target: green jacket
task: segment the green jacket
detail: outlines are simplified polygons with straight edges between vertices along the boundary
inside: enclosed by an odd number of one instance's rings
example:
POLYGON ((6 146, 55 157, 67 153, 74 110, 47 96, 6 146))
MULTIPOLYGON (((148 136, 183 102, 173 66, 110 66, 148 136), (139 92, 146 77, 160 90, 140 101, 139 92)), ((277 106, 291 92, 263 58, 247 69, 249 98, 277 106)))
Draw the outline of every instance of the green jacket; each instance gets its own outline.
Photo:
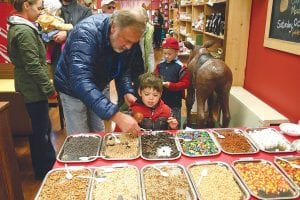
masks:
POLYGON ((10 16, 8 19, 9 26, 10 25, 8 33, 8 53, 11 60, 15 67, 14 72, 15 86, 15 90, 21 93, 24 97, 25 103, 37 102, 38 101, 47 100, 50 95, 54 93, 54 88, 50 81, 45 55, 45 47, 38 33, 38 31, 34 24, 27 20, 21 17, 17 16, 10 16))

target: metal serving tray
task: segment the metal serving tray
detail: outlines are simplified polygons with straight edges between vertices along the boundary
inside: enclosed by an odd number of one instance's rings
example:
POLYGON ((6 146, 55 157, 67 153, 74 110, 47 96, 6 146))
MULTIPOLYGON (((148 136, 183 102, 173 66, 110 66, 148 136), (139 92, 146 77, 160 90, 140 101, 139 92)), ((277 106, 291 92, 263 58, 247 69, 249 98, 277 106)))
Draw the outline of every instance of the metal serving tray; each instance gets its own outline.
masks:
POLYGON ((133 138, 127 133, 107 133, 103 138, 101 148, 101 153, 100 153, 103 159, 110 160, 131 160, 139 158, 141 150, 140 151, 141 141, 140 136, 136 136, 136 137, 132 136, 133 138), (110 151, 115 151, 114 155, 109 155, 114 153, 110 151), (123 134, 128 134, 126 135, 123 134))
POLYGON ((244 134, 246 133, 241 130, 236 128, 224 128, 220 129, 211 129, 212 133, 213 134, 220 145, 223 152, 227 154, 239 155, 240 154, 254 154, 260 151, 259 150, 259 149, 248 135, 249 134, 244 134), (234 152, 232 151, 226 150, 225 144, 234 145, 237 147, 241 146, 236 142, 231 140, 233 139, 233 138, 229 136, 226 137, 226 132, 230 132, 230 134, 235 134, 241 136, 249 146, 249 151, 238 151, 234 152), (219 138, 216 132, 220 134, 221 135, 225 136, 225 138, 219 138))
POLYGON ((142 200, 142 193, 141 186, 140 173, 137 167, 132 165, 129 165, 125 163, 117 163, 110 166, 95 167, 91 186, 90 188, 89 197, 90 200, 95 200, 99 199, 104 200, 115 199, 119 200, 120 199, 127 199, 142 200), (99 197, 94 195, 101 195, 99 197), (129 181, 134 181, 132 183, 129 181))
POLYGON ((67 170, 66 168, 57 168, 49 171, 45 177, 35 197, 35 200, 44 199, 42 200, 50 199, 48 200, 59 199, 66 199, 67 197, 70 199, 88 199, 90 186, 92 181, 89 179, 82 178, 79 176, 92 176, 92 172, 91 169, 83 167, 77 167, 69 166, 68 171, 74 176, 70 179, 66 178, 67 170), (86 189, 82 188, 82 184, 87 184, 86 189), (47 194, 43 194, 44 190, 47 190, 47 194), (77 195, 82 195, 82 197, 76 196, 77 195))
POLYGON ((213 195, 210 199, 222 199, 226 197, 224 196, 233 193, 226 199, 237 200, 247 200, 251 197, 248 191, 229 165, 226 163, 217 161, 213 162, 209 161, 205 161, 201 162, 196 162, 191 164, 187 167, 187 171, 195 189, 199 200, 203 197, 209 200, 209 194, 204 194, 200 192, 200 186, 204 187, 211 191, 213 195), (240 193, 240 196, 234 199, 233 192, 240 193), (196 171, 194 170, 199 168, 199 174, 195 175, 192 171, 196 171), (229 172, 232 176, 224 173, 229 172), (232 182, 231 186, 227 185, 232 182), (204 181, 206 176, 207 181, 204 181), (217 196, 219 193, 219 197, 217 196))
POLYGON ((284 153, 295 152, 296 150, 294 146, 279 132, 276 129, 272 128, 267 128, 261 127, 259 128, 247 128, 245 131, 251 139, 260 150, 263 151, 267 153, 284 153), (264 147, 269 141, 275 138, 276 136, 280 142, 280 143, 277 147, 267 148, 264 147), (253 134, 263 134, 268 135, 267 139, 263 138, 255 139, 253 136, 253 134))
POLYGON ((166 131, 151 131, 151 132, 141 135, 141 157, 146 160, 173 160, 178 159, 181 155, 180 146, 178 142, 174 137, 176 135, 166 131), (154 142, 148 144, 144 144, 144 141, 149 141, 149 137, 154 136, 158 136, 161 134, 165 134, 163 133, 169 134, 169 136, 159 137, 155 137, 160 141, 158 142, 163 142, 163 144, 161 145, 154 142), (145 155, 147 151, 144 149, 149 149, 150 152, 152 150, 156 152, 156 155, 150 154, 152 155, 145 155), (171 142, 169 143, 164 143, 164 141, 162 140, 169 140, 166 142, 171 142), (155 150, 153 149, 156 148, 155 150), (171 155, 174 154, 173 156, 171 155))
POLYGON ((299 195, 298 191, 295 188, 292 182, 285 176, 281 173, 279 169, 275 167, 275 166, 272 162, 262 159, 243 158, 243 159, 237 160, 232 163, 233 168, 243 182, 250 193, 250 194, 259 199, 296 199, 299 195), (240 171, 238 168, 240 164, 243 171, 240 171), (247 175, 249 177, 243 177, 247 175))
POLYGON ((99 152, 101 147, 101 136, 94 134, 87 133, 87 134, 83 133, 79 134, 67 136, 57 156, 57 160, 60 162, 67 163, 69 163, 90 162, 96 160, 97 158, 92 156, 99 156, 99 152), (66 155, 66 153, 65 153, 68 147, 68 143, 72 142, 73 139, 84 138, 88 138, 86 137, 91 137, 96 139, 97 141, 96 147, 91 154, 91 152, 85 152, 85 150, 89 147, 90 147, 88 143, 83 141, 83 140, 79 143, 73 146, 72 145, 72 149, 68 149, 69 150, 71 155, 66 155), (89 159, 81 160, 80 157, 90 157, 89 159))
POLYGON ((298 191, 300 191, 300 168, 296 168, 292 166, 286 162, 282 160, 283 159, 289 161, 293 162, 298 161, 297 165, 299 165, 300 167, 300 156, 295 156, 289 155, 291 156, 285 156, 275 157, 274 160, 275 165, 280 169, 283 173, 295 186, 298 191), (282 162, 287 165, 285 166, 281 165, 279 162, 282 162), (281 159, 279 158, 283 158, 281 159))
POLYGON ((179 200, 183 199, 192 200, 196 200, 197 198, 191 182, 184 167, 181 165, 174 163, 160 163, 156 164, 145 165, 141 170, 142 189, 144 200, 151 199, 166 199, 179 200), (150 199, 149 195, 152 195, 150 199), (162 171, 162 175, 160 171, 162 171))
POLYGON ((198 129, 199 130, 194 130, 190 131, 182 130, 177 133, 176 137, 177 137, 179 141, 178 141, 182 154, 189 157, 197 157, 210 156, 217 155, 221 153, 221 148, 219 144, 213 135, 208 130, 198 129), (209 140, 210 142, 211 147, 207 148, 206 146, 209 140), (184 148, 183 145, 187 145, 184 148), (206 135, 202 135, 202 133, 204 134, 206 135))

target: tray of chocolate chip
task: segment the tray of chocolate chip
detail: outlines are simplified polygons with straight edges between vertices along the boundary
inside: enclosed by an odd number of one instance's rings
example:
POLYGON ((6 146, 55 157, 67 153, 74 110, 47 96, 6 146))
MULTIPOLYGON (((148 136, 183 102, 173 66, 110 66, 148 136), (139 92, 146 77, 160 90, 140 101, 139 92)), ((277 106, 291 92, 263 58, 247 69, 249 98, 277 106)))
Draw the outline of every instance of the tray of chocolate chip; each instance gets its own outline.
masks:
POLYGON ((234 128, 224 128, 220 129, 211 129, 213 135, 214 135, 221 147, 223 152, 229 154, 252 154, 256 153, 260 150, 259 149, 249 137, 242 130, 234 128))
POLYGON ((92 180, 92 184, 91 186, 89 200, 110 200, 112 199, 117 200, 121 199, 128 200, 134 199, 135 200, 142 200, 142 192, 141 187, 140 174, 138 168, 134 166, 123 163, 117 163, 110 166, 106 166, 98 167, 94 168, 94 174, 92 180))
POLYGON ((275 165, 271 162, 263 159, 243 158, 244 159, 237 160, 232 163, 234 170, 240 178, 244 183, 250 194, 259 199, 296 199, 299 195, 299 194, 293 183, 285 176, 281 173, 279 169, 275 167, 275 165))
POLYGON ((218 143, 212 134, 208 131, 199 129, 200 130, 183 130, 178 132, 175 139, 179 140, 180 146, 180 148, 183 154, 190 157, 194 157, 209 156, 216 155, 221 153, 221 149, 218 143))
POLYGON ((82 133, 82 134, 71 135, 66 138, 57 156, 57 160, 60 162, 67 163, 90 162, 96 160, 99 156, 101 145, 102 140, 100 135, 95 134, 91 134, 87 133, 87 134, 82 133))
POLYGON ((256 145, 262 151, 269 153, 285 153, 292 152, 296 151, 296 148, 285 138, 283 134, 280 133, 280 132, 273 128, 267 128, 261 127, 259 128, 247 128, 245 131, 251 139, 256 145))
POLYGON ((81 167, 75 167, 71 167, 63 168, 57 168, 52 170, 48 172, 43 181, 36 195, 35 200, 42 200, 65 199, 88 199, 89 194, 89 190, 91 183, 91 179, 84 177, 91 177, 93 173, 90 169, 81 167))
POLYGON ((182 165, 170 163, 159 163, 157 164, 153 164, 144 166, 141 170, 142 189, 144 198, 145 200, 162 199, 183 200, 181 199, 192 200, 196 200, 197 198, 191 182, 184 167, 182 165))
POLYGON ((131 160, 140 157, 140 139, 139 135, 135 134, 127 133, 107 133, 103 138, 101 149, 101 153, 100 153, 103 159, 110 160, 131 160))
POLYGON ((296 156, 291 155, 287 156, 280 156, 274 158, 274 162, 279 169, 293 182, 297 190, 300 191, 300 156, 296 156))
POLYGON ((198 197, 198 199, 203 199, 212 200, 219 199, 242 200, 246 200, 250 198, 250 194, 245 187, 238 177, 227 163, 216 161, 217 162, 204 161, 202 162, 196 162, 191 164, 187 167, 187 171, 195 189, 198 197))
POLYGON ((146 160, 171 160, 178 159, 181 155, 181 151, 180 153, 178 141, 174 139, 175 135, 165 131, 151 131, 146 134, 141 135, 141 157, 146 160))

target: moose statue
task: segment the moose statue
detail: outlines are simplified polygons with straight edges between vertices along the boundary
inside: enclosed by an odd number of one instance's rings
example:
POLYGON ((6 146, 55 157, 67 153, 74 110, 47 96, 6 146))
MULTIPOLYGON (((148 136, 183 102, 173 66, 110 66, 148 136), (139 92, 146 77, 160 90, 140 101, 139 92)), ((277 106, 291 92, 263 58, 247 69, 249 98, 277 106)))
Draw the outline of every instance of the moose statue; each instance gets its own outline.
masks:
POLYGON ((230 121, 229 100, 229 95, 232 84, 232 73, 229 67, 220 59, 216 59, 209 53, 208 48, 212 46, 215 43, 212 41, 207 41, 201 46, 195 46, 188 42, 184 42, 184 45, 191 50, 187 66, 191 76, 190 86, 187 90, 186 104, 187 114, 187 118, 185 126, 188 126, 194 128, 203 128, 214 127, 215 122, 214 120, 215 112, 217 112, 217 120, 220 127, 228 127, 230 121), (197 113, 196 113, 194 123, 192 123, 192 119, 191 110, 195 100, 195 96, 196 94, 197 108, 197 113))

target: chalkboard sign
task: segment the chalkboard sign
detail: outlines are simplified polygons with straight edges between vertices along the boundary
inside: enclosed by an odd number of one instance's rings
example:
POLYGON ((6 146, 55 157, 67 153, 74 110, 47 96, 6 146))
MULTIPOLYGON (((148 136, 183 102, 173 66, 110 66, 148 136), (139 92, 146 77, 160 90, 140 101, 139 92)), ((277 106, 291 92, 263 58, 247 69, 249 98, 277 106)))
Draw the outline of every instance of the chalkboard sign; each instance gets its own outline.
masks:
POLYGON ((266 26, 264 46, 296 54, 300 55, 300 0, 269 0, 268 7, 267 21, 266 26))

